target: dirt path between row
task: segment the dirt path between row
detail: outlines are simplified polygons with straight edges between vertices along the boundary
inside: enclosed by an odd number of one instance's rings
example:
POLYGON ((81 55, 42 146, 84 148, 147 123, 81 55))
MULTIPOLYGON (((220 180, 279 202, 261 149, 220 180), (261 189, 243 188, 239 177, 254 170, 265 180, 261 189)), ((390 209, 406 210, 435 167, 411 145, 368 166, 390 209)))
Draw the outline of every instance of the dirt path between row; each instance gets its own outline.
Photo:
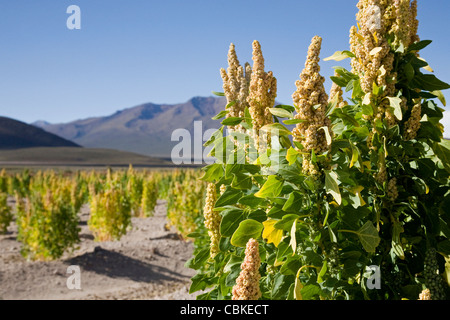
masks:
POLYGON ((6 235, 0 235, 0 299, 9 300, 67 300, 106 300, 121 299, 140 300, 144 299, 157 300, 188 300, 195 299, 195 295, 188 295, 190 279, 196 272, 184 266, 185 262, 192 257, 193 244, 180 239, 174 231, 166 229, 166 202, 162 200, 158 202, 153 218, 132 218, 132 229, 118 241, 96 242, 87 226, 89 215, 89 207, 84 205, 80 213, 81 241, 78 248, 71 254, 67 254, 59 260, 46 262, 38 261, 27 261, 20 253, 21 244, 17 240, 17 228, 15 224, 11 224, 6 235), (73 287, 77 283, 72 272, 68 273, 68 266, 79 266, 79 289, 73 287))

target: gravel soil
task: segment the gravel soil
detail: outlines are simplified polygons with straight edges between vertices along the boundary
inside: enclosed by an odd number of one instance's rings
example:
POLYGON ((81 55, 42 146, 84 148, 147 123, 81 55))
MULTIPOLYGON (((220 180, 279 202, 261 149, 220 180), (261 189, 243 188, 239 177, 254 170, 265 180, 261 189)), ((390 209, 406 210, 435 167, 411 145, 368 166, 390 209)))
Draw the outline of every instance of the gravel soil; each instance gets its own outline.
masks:
POLYGON ((96 242, 88 227, 89 208, 86 204, 80 211, 80 242, 74 251, 55 261, 27 261, 20 253, 21 243, 17 241, 17 228, 14 222, 10 225, 6 234, 0 236, 0 299, 7 300, 171 300, 192 300, 196 297, 188 293, 191 278, 196 272, 184 266, 185 262, 192 257, 193 243, 180 239, 174 230, 167 230, 166 201, 159 200, 153 217, 145 218, 132 218, 132 229, 118 241, 96 242), (69 285, 74 283, 72 273, 68 273, 68 266, 79 266, 80 290, 69 285))

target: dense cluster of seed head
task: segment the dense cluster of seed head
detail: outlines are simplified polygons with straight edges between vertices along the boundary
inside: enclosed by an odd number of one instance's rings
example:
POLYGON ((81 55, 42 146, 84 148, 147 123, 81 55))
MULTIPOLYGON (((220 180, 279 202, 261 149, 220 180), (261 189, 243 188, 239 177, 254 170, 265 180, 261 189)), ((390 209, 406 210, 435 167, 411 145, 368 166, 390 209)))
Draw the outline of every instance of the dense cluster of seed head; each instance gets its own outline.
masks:
POLYGON ((429 289, 424 289, 419 295, 419 299, 417 300, 431 300, 431 294, 429 289))
POLYGON ((310 154, 306 154, 303 156, 302 165, 302 171, 305 175, 309 175, 310 176, 314 179, 317 180, 320 176, 320 171, 318 166, 317 163, 313 163, 311 160, 311 156, 310 154))
POLYGON ((435 248, 429 248, 426 252, 424 263, 424 275, 426 288, 430 289, 431 300, 445 300, 446 296, 444 289, 444 280, 439 273, 439 268, 437 260, 437 253, 435 248))
MULTIPOLYGON (((357 14, 357 18, 359 29, 353 25, 350 31, 350 41, 351 51, 357 56, 351 60, 352 72, 359 75, 361 88, 366 93, 372 94, 374 82, 380 87, 385 85, 384 96, 393 96, 395 91, 395 82, 396 74, 392 72, 393 68, 394 54, 390 52, 390 47, 386 35, 386 27, 383 15, 387 5, 382 5, 380 0, 371 1, 365 0, 360 0, 357 6, 360 10, 357 14)), ((374 113, 374 120, 381 120, 385 117, 391 120, 394 120, 392 112, 389 107, 389 101, 382 97, 377 104, 377 109, 374 113)), ((373 101, 374 99, 371 95, 369 100, 373 101)))
MULTIPOLYGON (((247 62, 244 67, 240 65, 235 49, 235 45, 231 43, 229 48, 228 57, 228 66, 227 70, 221 67, 220 71, 223 82, 223 88, 227 101, 227 105, 230 105, 228 111, 227 117, 244 117, 244 111, 246 107, 248 107, 247 99, 249 92, 250 79, 252 70, 250 66, 247 62)), ((232 131, 244 131, 241 125, 236 126, 231 126, 228 128, 232 131)))
POLYGON ((261 276, 259 272, 259 268, 261 263, 259 252, 259 246, 257 240, 252 238, 247 242, 244 261, 241 265, 241 271, 232 290, 232 300, 257 300, 261 297, 261 293, 259 283, 261 276))
POLYGON ((415 138, 419 129, 420 129, 421 111, 421 104, 422 103, 418 102, 413 107, 411 111, 411 115, 409 119, 405 122, 404 127, 404 131, 403 136, 404 140, 410 140, 415 138))
POLYGON ((264 153, 270 143, 270 137, 267 132, 259 131, 262 127, 273 122, 273 117, 269 110, 274 106, 277 93, 277 80, 273 75, 272 71, 265 72, 265 66, 260 43, 255 40, 252 45, 253 50, 252 55, 253 64, 250 78, 249 91, 247 102, 249 106, 249 112, 252 118, 253 132, 253 136, 255 147, 259 154, 264 153))
POLYGON ((378 162, 378 170, 375 175, 375 178, 378 183, 382 185, 387 181, 387 173, 386 162, 384 156, 380 158, 378 162))
POLYGON ((221 217, 218 212, 214 211, 214 207, 217 200, 216 184, 212 183, 208 183, 206 193, 206 197, 203 215, 204 213, 205 222, 204 220, 205 225, 208 230, 208 234, 210 237, 210 255, 213 259, 219 251, 220 231, 220 227, 221 217))
POLYGON ((387 185, 387 191, 386 191, 388 199, 393 202, 397 199, 398 195, 397 182, 397 178, 393 177, 395 178, 390 179, 387 185))
POLYGON ((226 191, 226 187, 228 187, 224 184, 221 184, 220 189, 220 195, 221 195, 226 191))
POLYGON ((410 10, 410 18, 411 16, 410 25, 410 44, 416 43, 416 42, 420 41, 420 38, 418 34, 418 30, 419 22, 417 18, 418 9, 417 6, 417 0, 413 0, 411 3, 410 10))
POLYGON ((339 247, 337 243, 332 243, 328 255, 327 267, 330 273, 332 274, 336 274, 338 273, 340 269, 339 264, 340 266, 339 255, 339 247))
MULTIPOLYGON (((326 110, 328 102, 328 96, 323 85, 325 80, 320 74, 319 58, 322 40, 319 36, 314 36, 309 47, 305 66, 300 75, 300 79, 296 81, 296 90, 292 96, 297 113, 294 117, 305 121, 297 124, 293 131, 293 137, 294 141, 300 142, 304 148, 303 152, 310 153, 313 149, 316 154, 320 154, 329 150, 330 146, 327 142, 325 130, 327 129, 330 135, 332 134, 331 129, 331 122, 326 115, 326 110)), ((317 170, 310 162, 310 158, 304 157, 303 169, 308 173, 317 170)))
POLYGON ((417 1, 403 0, 360 0, 357 6, 359 10, 357 14, 358 28, 353 26, 350 31, 350 41, 351 51, 357 56, 351 60, 352 72, 359 75, 361 79, 361 87, 364 92, 369 94, 371 101, 375 102, 376 108, 372 121, 386 120, 390 127, 394 125, 399 121, 395 117, 386 97, 393 97, 397 95, 395 84, 397 80, 397 74, 393 71, 394 51, 402 47, 406 48, 411 44, 419 40, 417 33, 418 26, 417 15, 417 1), (376 98, 372 96, 374 84, 385 88, 382 95, 376 98))

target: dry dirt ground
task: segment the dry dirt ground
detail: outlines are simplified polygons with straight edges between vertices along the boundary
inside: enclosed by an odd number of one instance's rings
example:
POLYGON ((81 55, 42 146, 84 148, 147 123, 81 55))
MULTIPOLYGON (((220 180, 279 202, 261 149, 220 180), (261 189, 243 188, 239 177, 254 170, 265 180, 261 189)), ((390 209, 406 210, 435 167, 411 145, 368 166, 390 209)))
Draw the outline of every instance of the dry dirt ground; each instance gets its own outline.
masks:
MULTIPOLYGON (((45 262, 39 261, 28 261, 20 255, 21 244, 17 240, 17 229, 14 223, 10 225, 6 235, 0 235, 0 299, 9 300, 67 300, 111 300, 115 299, 140 300, 193 300, 196 296, 188 294, 190 279, 196 272, 183 266, 192 255, 193 244, 180 239, 173 230, 166 230, 166 201, 158 201, 154 216, 149 218, 133 218, 131 230, 118 241, 95 242, 88 228, 89 208, 85 204, 80 213, 80 224, 81 230, 79 248, 56 261, 45 262), (67 272, 68 267, 74 265, 80 267, 80 289, 69 289, 67 283, 72 274, 67 272)), ((74 280, 68 283, 75 284, 74 280)))

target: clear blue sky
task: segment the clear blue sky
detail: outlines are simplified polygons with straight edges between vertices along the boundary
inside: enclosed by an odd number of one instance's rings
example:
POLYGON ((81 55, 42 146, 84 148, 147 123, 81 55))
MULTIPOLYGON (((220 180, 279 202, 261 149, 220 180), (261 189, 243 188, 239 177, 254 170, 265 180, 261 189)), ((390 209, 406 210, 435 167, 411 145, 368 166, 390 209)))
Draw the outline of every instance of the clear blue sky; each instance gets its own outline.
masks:
MULTIPOLYGON (((235 43, 240 63, 251 62, 251 42, 256 39, 261 42, 267 70, 272 70, 278 80, 278 101, 290 104, 296 81, 304 65, 307 48, 313 35, 323 37, 322 59, 339 50, 348 50, 348 36, 350 27, 355 24, 356 0, 280 0, 276 1, 258 0, 91 0, 15 0, 0 2, 0 114, 27 122, 46 120, 53 123, 70 121, 87 117, 109 115, 119 110, 147 102, 162 103, 182 103, 194 96, 210 96, 212 91, 221 91, 222 85, 219 69, 227 66, 227 53, 230 42, 235 43), (81 10, 81 30, 69 30, 66 26, 67 15, 66 10, 69 5, 78 5, 81 10)), ((420 53, 434 69, 437 76, 446 82, 450 82, 449 0, 419 0, 420 38, 433 40, 432 45, 420 53)), ((333 66, 347 63, 322 62, 322 74, 327 78, 331 75, 333 66)), ((450 116, 444 122, 450 136, 450 116)), ((326 80, 327 90, 331 85, 330 80, 326 80)), ((445 94, 450 104, 450 93, 445 94)))

